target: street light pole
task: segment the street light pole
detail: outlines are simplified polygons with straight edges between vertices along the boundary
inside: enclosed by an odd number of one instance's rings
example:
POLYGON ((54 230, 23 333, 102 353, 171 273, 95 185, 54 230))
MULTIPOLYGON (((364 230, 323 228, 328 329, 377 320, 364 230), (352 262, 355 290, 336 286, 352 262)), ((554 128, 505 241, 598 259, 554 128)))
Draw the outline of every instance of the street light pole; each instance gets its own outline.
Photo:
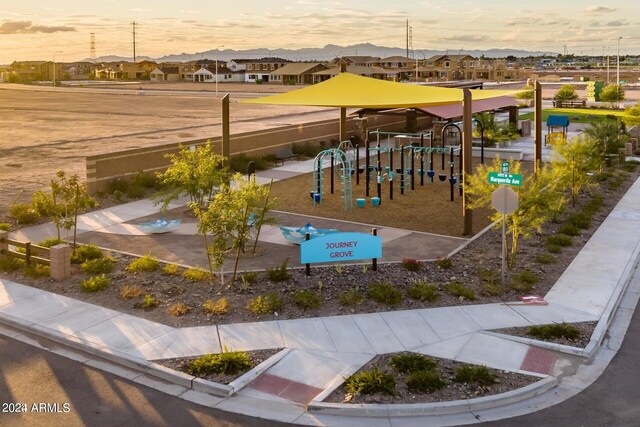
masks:
POLYGON ((623 37, 618 37, 617 46, 617 63, 616 84, 619 85, 620 83, 620 41, 622 38, 623 37))
POLYGON ((53 77, 52 79, 53 85, 54 88, 56 84, 56 59, 55 57, 57 53, 63 53, 63 51, 55 51, 53 54, 53 77))
POLYGON ((216 48, 216 52, 215 71, 215 92, 217 97, 218 95, 218 79, 219 81, 218 74, 219 70, 218 69, 218 63, 219 49, 225 46, 221 45, 216 48))

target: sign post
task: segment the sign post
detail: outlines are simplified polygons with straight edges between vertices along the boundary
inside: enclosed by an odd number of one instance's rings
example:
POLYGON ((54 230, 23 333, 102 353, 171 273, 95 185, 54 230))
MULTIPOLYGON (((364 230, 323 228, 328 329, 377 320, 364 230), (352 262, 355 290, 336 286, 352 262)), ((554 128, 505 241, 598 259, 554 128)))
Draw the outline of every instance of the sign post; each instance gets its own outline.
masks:
POLYGON ((498 212, 502 213, 502 236, 501 277, 502 286, 505 286, 506 264, 506 215, 513 213, 518 209, 519 202, 518 195, 509 187, 502 185, 492 193, 492 205, 498 212))

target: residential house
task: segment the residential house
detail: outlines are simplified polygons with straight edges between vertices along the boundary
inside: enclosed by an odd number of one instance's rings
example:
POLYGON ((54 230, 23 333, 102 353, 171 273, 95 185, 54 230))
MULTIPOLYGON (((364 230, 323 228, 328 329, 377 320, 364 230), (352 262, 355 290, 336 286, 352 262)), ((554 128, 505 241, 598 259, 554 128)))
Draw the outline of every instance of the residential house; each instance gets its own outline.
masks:
POLYGON ((202 66, 200 69, 193 73, 193 82, 200 82, 211 83, 220 82, 244 82, 244 70, 239 70, 233 71, 228 68, 227 67, 224 62, 219 62, 217 70, 215 64, 207 66, 202 66))
MULTIPOLYGON (((385 80, 387 77, 387 70, 374 66, 364 66, 346 65, 346 72, 362 76, 385 80)), ((328 79, 334 77, 340 73, 340 66, 333 66, 327 69, 313 73, 313 83, 319 83, 328 79)))
POLYGON ((117 71, 114 75, 119 76, 115 78, 135 80, 136 79, 143 79, 149 76, 151 72, 156 68, 158 64, 154 61, 142 60, 144 61, 132 62, 122 62, 118 65, 118 69, 119 73, 117 71))
POLYGON ((174 82, 180 80, 180 76, 179 67, 175 66, 176 67, 171 67, 161 66, 163 67, 158 67, 151 71, 150 76, 150 81, 170 81, 174 82))
POLYGON ((342 56, 344 57, 336 58, 330 62, 337 64, 343 64, 347 66, 373 67, 376 62, 381 60, 379 57, 367 56, 342 56))
POLYGON ((421 68, 419 71, 419 76, 432 80, 471 80, 476 68, 476 59, 470 55, 456 55, 442 54, 433 56, 424 60, 419 61, 421 68))
POLYGON ((257 59, 234 59, 233 61, 239 65, 244 65, 245 69, 245 82, 255 83, 257 80, 267 83, 271 81, 271 73, 291 63, 291 61, 277 57, 265 57, 257 59))
POLYGON ((6 73, 8 78, 14 77, 20 81, 25 80, 51 80, 53 72, 53 63, 50 61, 14 61, 9 67, 6 73))
POLYGON ((314 84, 314 73, 329 69, 329 66, 323 63, 317 62, 297 62, 295 63, 290 63, 270 73, 270 81, 273 82, 285 84, 314 84))

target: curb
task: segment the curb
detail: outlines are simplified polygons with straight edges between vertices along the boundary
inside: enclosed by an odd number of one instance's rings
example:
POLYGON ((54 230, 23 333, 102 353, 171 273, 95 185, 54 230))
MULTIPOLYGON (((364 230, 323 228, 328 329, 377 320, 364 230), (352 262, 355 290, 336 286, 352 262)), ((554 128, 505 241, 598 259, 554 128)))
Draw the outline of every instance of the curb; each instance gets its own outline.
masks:
POLYGON ((539 381, 519 389, 495 395, 471 399, 444 402, 413 404, 350 404, 328 403, 313 401, 307 407, 308 412, 328 415, 378 417, 401 417, 435 415, 449 415, 488 409, 496 408, 524 401, 546 392, 558 384, 558 379, 554 377, 547 377, 539 381))
POLYGON ((285 348, 264 361, 238 378, 228 384, 233 389, 233 393, 236 393, 267 370, 276 364, 286 356, 293 348, 285 348))

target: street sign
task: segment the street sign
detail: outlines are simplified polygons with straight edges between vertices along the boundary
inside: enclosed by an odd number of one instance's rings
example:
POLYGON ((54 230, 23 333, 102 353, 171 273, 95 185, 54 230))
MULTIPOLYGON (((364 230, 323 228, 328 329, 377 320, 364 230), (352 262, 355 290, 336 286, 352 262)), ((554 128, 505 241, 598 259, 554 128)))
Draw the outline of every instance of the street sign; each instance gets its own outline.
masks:
POLYGON ((501 163, 501 172, 504 174, 508 174, 509 172, 509 162, 507 161, 501 163))
POLYGON ((488 182, 491 184, 507 185, 514 186, 521 186, 523 180, 522 175, 518 174, 513 174, 493 172, 489 172, 488 178, 488 182))
POLYGON ((510 214, 514 212, 518 209, 519 201, 518 195, 510 187, 501 186, 495 190, 492 194, 492 205, 498 212, 506 215, 510 214))

